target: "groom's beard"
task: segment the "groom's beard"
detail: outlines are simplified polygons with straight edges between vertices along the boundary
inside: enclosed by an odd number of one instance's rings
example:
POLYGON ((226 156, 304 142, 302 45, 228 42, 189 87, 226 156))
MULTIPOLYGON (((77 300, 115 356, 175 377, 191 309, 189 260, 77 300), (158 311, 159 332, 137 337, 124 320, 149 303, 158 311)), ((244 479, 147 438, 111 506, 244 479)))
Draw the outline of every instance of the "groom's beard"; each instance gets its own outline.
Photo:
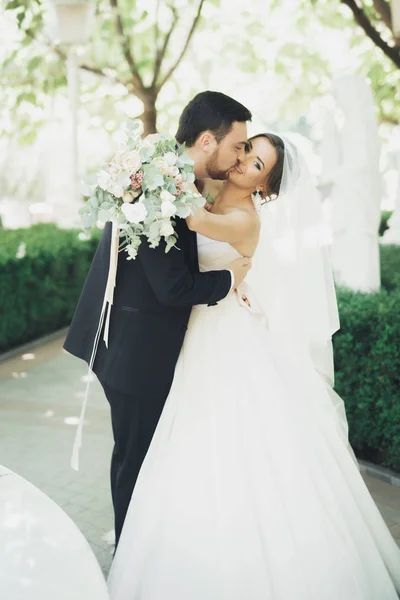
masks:
POLYGON ((208 175, 211 179, 220 180, 227 180, 229 173, 235 165, 233 165, 226 170, 221 170, 218 164, 219 154, 219 149, 216 149, 215 151, 209 159, 206 165, 206 170, 208 175))

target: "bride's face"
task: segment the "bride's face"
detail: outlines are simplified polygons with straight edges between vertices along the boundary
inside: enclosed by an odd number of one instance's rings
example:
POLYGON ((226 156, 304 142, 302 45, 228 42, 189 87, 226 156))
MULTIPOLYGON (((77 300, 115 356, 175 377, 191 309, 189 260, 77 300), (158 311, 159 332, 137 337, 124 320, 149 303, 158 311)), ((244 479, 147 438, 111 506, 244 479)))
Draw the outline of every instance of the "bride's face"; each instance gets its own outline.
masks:
POLYGON ((264 191, 268 177, 277 160, 277 153, 275 148, 267 138, 259 137, 250 141, 244 159, 229 174, 229 181, 233 183, 238 187, 254 192, 258 189, 262 192, 264 191))

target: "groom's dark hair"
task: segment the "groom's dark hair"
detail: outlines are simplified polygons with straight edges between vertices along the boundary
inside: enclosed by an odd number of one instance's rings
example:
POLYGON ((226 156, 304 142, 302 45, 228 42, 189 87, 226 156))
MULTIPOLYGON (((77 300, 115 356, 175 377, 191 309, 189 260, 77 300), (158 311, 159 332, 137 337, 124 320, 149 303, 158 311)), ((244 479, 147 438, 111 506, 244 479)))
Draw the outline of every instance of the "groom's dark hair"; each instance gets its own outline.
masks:
POLYGON ((250 121, 252 117, 251 113, 247 108, 237 101, 221 92, 209 91, 198 93, 184 109, 180 118, 178 130, 176 136, 176 140, 181 144, 185 143, 189 147, 193 146, 202 132, 209 130, 214 134, 218 143, 231 131, 233 122, 243 122, 250 121))

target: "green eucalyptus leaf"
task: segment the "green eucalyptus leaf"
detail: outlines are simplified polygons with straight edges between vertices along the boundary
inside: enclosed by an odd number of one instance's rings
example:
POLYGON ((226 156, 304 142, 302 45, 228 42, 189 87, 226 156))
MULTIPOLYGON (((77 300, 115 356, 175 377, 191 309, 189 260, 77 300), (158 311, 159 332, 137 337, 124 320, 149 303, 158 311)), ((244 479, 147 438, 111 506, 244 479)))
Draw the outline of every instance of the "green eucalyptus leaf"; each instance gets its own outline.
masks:
POLYGON ((177 237, 176 237, 173 235, 166 237, 166 242, 165 253, 167 253, 174 247, 177 242, 177 237))
POLYGON ((142 186, 144 190, 149 189, 150 191, 155 190, 159 187, 164 187, 164 178, 160 171, 153 165, 143 165, 143 169, 144 175, 143 180, 143 184, 142 186))
POLYGON ((96 217, 97 216, 92 213, 87 213, 82 215, 82 222, 85 229, 90 229, 96 222, 97 221, 96 217))
POLYGON ((157 221, 156 221, 152 223, 149 228, 149 236, 152 238, 159 236, 160 232, 161 223, 160 223, 157 221))
POLYGON ((99 205, 99 203, 98 198, 94 195, 93 195, 89 198, 88 203, 90 206, 97 209, 99 205))
POLYGON ((183 206, 179 206, 177 209, 176 215, 181 218, 185 218, 188 217, 191 213, 191 208, 185 205, 181 205, 183 206))
POLYGON ((177 193, 176 184, 175 185, 175 180, 171 178, 167 178, 166 188, 168 192, 169 192, 174 195, 177 193))
POLYGON ((195 197, 197 196, 193 196, 189 198, 188 201, 191 205, 197 208, 203 208, 206 202, 205 198, 201 196, 195 197))

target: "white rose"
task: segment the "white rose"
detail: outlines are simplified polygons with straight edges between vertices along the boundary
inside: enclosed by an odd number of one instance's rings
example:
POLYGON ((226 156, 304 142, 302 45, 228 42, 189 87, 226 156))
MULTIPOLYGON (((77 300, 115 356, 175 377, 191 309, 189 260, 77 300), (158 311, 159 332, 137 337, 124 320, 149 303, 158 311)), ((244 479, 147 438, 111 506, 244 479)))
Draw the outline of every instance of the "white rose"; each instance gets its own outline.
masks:
POLYGON ((163 221, 160 228, 160 235, 166 237, 173 235, 174 231, 173 227, 169 220, 165 220, 167 221, 163 221))
POLYGON ((172 166, 171 168, 170 166, 168 173, 170 177, 174 177, 174 178, 178 176, 179 175, 179 171, 178 167, 174 166, 172 166))
POLYGON ((135 151, 133 151, 126 153, 122 158, 122 167, 126 170, 130 172, 135 172, 139 169, 141 165, 141 161, 139 153, 135 151))
POLYGON ((115 182, 112 182, 112 184, 109 188, 108 191, 112 194, 117 198, 122 198, 123 195, 125 191, 124 187, 115 182))
POLYGON ((173 203, 169 201, 166 201, 161 203, 161 211, 163 218, 169 218, 175 215, 177 210, 177 208, 173 203))
POLYGON ((167 152, 164 156, 164 158, 168 164, 169 166, 173 166, 176 164, 177 156, 172 152, 167 152))
POLYGON ((183 177, 181 173, 178 173, 175 177, 176 182, 179 183, 183 183, 183 177))
POLYGON ((136 224, 144 221, 147 215, 147 209, 143 203, 138 202, 134 204, 124 203, 121 208, 121 210, 129 222, 136 224))
POLYGON ((168 173, 169 167, 166 161, 161 157, 153 159, 152 164, 154 164, 158 170, 163 174, 161 175, 167 175, 168 173))
POLYGON ((101 170, 98 174, 97 180, 98 182, 99 187, 104 190, 108 191, 108 189, 113 183, 113 181, 110 175, 107 171, 103 170, 101 170))
POLYGON ((118 174, 121 170, 121 155, 120 153, 116 153, 113 159, 109 161, 107 165, 109 172, 113 175, 114 175, 118 174))
POLYGON ((161 197, 162 202, 172 202, 175 200, 175 196, 166 190, 162 190, 160 194, 160 199, 161 197))

